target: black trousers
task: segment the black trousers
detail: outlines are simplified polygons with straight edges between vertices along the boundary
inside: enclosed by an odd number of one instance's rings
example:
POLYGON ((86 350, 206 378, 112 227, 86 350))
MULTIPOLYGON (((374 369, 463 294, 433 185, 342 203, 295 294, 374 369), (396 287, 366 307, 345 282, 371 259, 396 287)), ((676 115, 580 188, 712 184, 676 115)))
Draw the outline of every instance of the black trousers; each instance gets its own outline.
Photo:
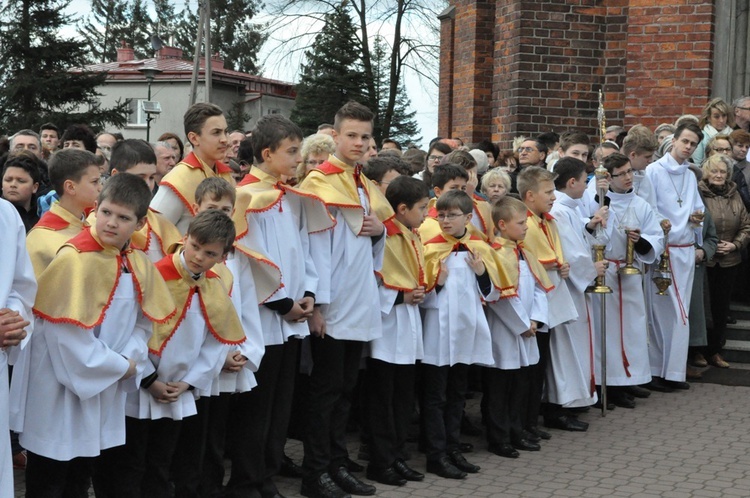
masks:
POLYGON ((483 375, 484 393, 483 400, 486 400, 484 417, 487 430, 487 438, 490 445, 504 444, 522 438, 522 422, 523 404, 526 399, 525 393, 528 389, 527 375, 522 369, 506 370, 494 368, 486 368, 483 375))
POLYGON ((297 368, 299 341, 293 339, 282 345, 267 346, 259 368, 255 375, 258 385, 250 392, 236 394, 233 398, 232 407, 232 443, 229 453, 232 464, 231 476, 226 488, 225 497, 245 497, 253 489, 260 491, 262 496, 278 494, 271 478, 280 470, 289 423, 294 392, 294 384, 297 368))
POLYGON ((186 418, 182 421, 182 426, 172 463, 171 474, 175 489, 174 497, 183 498, 196 498, 200 496, 200 489, 210 413, 210 397, 202 397, 196 400, 197 415, 186 418))
POLYGON ((321 473, 341 467, 348 458, 346 443, 346 430, 351 404, 352 392, 357 381, 362 350, 364 343, 359 341, 338 340, 329 336, 323 337, 310 337, 312 357, 314 365, 310 376, 309 389, 309 400, 307 408, 307 426, 304 436, 304 453, 303 468, 306 474, 306 479, 316 479, 321 473))
POLYGON ((460 429, 466 395, 468 378, 468 365, 458 364, 451 366, 435 366, 422 363, 420 367, 422 386, 422 416, 425 448, 425 453, 428 461, 436 461, 452 451, 457 450, 460 442, 460 429))
POLYGON ((69 461, 58 461, 28 451, 27 456, 27 464, 25 473, 27 498, 88 498, 88 492, 93 462, 93 458, 75 458, 69 461))
POLYGON ((540 359, 537 364, 528 367, 528 379, 529 385, 527 402, 526 407, 526 415, 523 421, 524 427, 536 427, 538 424, 544 387, 546 372, 548 365, 550 341, 549 334, 553 333, 551 329, 548 333, 536 333, 536 338, 540 355, 540 359))
POLYGON ((126 417, 126 445, 103 450, 94 465, 94 488, 97 498, 167 498, 171 497, 170 466, 180 433, 181 422, 166 418, 154 420, 144 420, 126 417))
POLYGON ((381 470, 391 466, 398 459, 403 459, 405 455, 404 448, 406 443, 414 401, 414 391, 415 365, 405 365, 393 364, 368 357, 367 364, 367 382, 365 386, 367 395, 367 411, 370 441, 370 467, 381 470))
POLYGON ((225 472, 224 459, 227 442, 227 429, 230 419, 230 408, 234 393, 221 393, 220 395, 208 397, 208 412, 202 469, 199 488, 200 496, 209 498, 223 494, 223 484, 225 472))
POLYGON ((722 352, 726 339, 727 319, 729 312, 731 298, 734 287, 739 266, 721 267, 718 264, 713 267, 706 267, 706 271, 709 288, 709 295, 713 325, 707 332, 707 345, 705 348, 705 356, 711 356, 722 352))

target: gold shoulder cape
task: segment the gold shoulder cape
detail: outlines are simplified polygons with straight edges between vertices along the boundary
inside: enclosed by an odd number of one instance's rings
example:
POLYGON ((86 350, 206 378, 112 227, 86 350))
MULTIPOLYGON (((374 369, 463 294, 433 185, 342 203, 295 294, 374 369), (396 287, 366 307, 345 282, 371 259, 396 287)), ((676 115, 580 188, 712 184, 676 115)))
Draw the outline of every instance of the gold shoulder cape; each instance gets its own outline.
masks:
POLYGON ((171 255, 166 256, 155 265, 157 269, 165 281, 170 293, 177 305, 177 313, 166 323, 154 324, 152 335, 148 342, 148 348, 152 353, 160 355, 169 340, 179 327, 186 314, 194 294, 198 294, 201 309, 209 332, 220 342, 224 344, 239 344, 245 341, 245 334, 239 318, 229 295, 229 289, 218 274, 212 271, 207 271, 195 281, 183 266, 180 260, 181 251, 171 255))
POLYGON ((86 223, 62 207, 56 201, 51 207, 40 219, 28 234, 26 240, 27 250, 37 279, 48 266, 60 248, 68 241, 80 233, 86 223))
MULTIPOLYGON (((438 214, 436 206, 437 198, 431 198, 428 204, 428 209, 427 216, 418 230, 420 238, 423 244, 442 233, 437 217, 438 214)), ((470 222, 467 225, 467 229, 470 234, 487 241, 488 239, 487 235, 470 222)))
POLYGON ((541 218, 530 211, 527 211, 528 225, 527 233, 524 242, 524 246, 532 251, 537 257, 540 263, 545 266, 550 264, 554 264, 559 268, 565 261, 562 250, 562 244, 560 239, 557 225, 553 216, 548 213, 544 213, 541 218))
POLYGON ((340 209, 349 228, 356 234, 361 233, 365 213, 360 201, 357 182, 357 177, 369 201, 371 213, 375 214, 382 223, 394 215, 392 208, 381 192, 371 181, 361 174, 355 177, 355 169, 331 155, 326 162, 311 171, 300 186, 301 190, 311 193, 322 200, 329 207, 336 207, 340 209))
POLYGON ((488 202, 476 194, 474 194, 473 199, 475 209, 474 210, 474 215, 478 217, 479 221, 482 226, 482 231, 484 238, 491 242, 494 240, 494 226, 492 218, 492 207, 489 202, 488 202))
POLYGON ((188 211, 194 216, 196 214, 193 208, 195 201, 195 191, 200 182, 206 178, 213 177, 221 177, 228 181, 231 185, 235 185, 235 181, 231 175, 232 171, 228 166, 221 162, 216 162, 215 166, 216 171, 197 157, 193 151, 165 175, 159 185, 163 187, 168 188, 176 194, 188 211))
POLYGON ((142 229, 134 233, 131 239, 131 244, 135 247, 145 252, 149 250, 151 242, 151 233, 155 236, 163 253, 168 254, 168 248, 182 239, 182 236, 175 226, 162 215, 149 208, 147 215, 147 222, 142 229))
POLYGON ((409 229, 394 218, 385 221, 386 233, 386 239, 385 252, 382 270, 374 272, 382 279, 384 287, 400 291, 409 292, 420 286, 426 287, 425 274, 425 263, 422 245, 418 237, 409 229))
POLYGON ((304 207, 303 212, 305 216, 309 233, 321 232, 335 227, 335 221, 328 211, 324 202, 314 194, 286 185, 254 165, 238 186, 236 208, 233 217, 237 232, 238 239, 244 236, 247 232, 247 214, 267 211, 277 206, 281 210, 281 201, 284 193, 298 196, 304 207))
POLYGON ((163 323, 175 315, 175 307, 165 283, 145 254, 141 251, 131 248, 121 252, 116 247, 104 245, 99 240, 93 227, 87 227, 62 247, 55 258, 39 279, 39 288, 44 290, 37 294, 34 310, 36 316, 54 323, 69 323, 81 328, 90 329, 102 323, 112 299, 122 273, 123 263, 134 277, 136 294, 144 315, 153 322, 163 323))
POLYGON ((498 237, 492 247, 498 255, 503 268, 503 272, 507 275, 510 285, 501 289, 501 298, 517 297, 519 278, 519 253, 521 253, 537 283, 547 292, 551 291, 554 287, 549 278, 546 271, 534 253, 524 247, 524 244, 498 237))
POLYGON ((243 245, 235 242, 234 247, 235 252, 240 252, 249 258, 249 262, 252 270, 254 283, 258 297, 259 305, 267 302, 277 291, 283 287, 282 280, 282 274, 280 268, 266 256, 243 245))
POLYGON ((473 254, 480 254, 493 285, 499 290, 511 285, 497 254, 485 241, 476 235, 472 234, 467 230, 466 234, 460 239, 442 233, 427 241, 424 245, 425 268, 428 292, 435 288, 440 272, 440 262, 446 258, 450 253, 457 250, 462 243, 473 254))

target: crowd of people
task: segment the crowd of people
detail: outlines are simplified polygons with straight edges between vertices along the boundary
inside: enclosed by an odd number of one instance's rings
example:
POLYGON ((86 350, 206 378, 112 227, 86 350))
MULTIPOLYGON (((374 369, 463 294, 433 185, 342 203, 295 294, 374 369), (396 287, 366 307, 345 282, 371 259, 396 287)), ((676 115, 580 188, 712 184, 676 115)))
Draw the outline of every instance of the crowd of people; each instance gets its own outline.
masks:
POLYGON ((551 429, 585 432, 589 425, 578 416, 591 409, 636 408, 636 398, 688 388, 705 367, 729 368, 722 353, 735 283, 746 270, 750 223, 750 96, 732 103, 711 99, 700 117, 688 115, 656 128, 612 126, 597 144, 578 130, 517 138, 508 152, 489 140, 467 145, 457 138, 435 138, 424 151, 384 138, 379 148, 373 136, 373 113, 357 102, 343 104, 332 122, 306 138, 293 122, 279 115, 263 116, 252 131, 229 131, 223 110, 210 103, 193 104, 184 114, 184 135, 165 133, 153 144, 73 124, 62 133, 54 124, 16 132, 0 145, 9 148, 0 161, 2 180, 0 310, 0 497, 13 496, 13 466, 25 469, 26 497, 86 497, 91 486, 100 497, 279 497, 276 475, 300 477, 302 496, 332 498, 376 494, 373 482, 396 487, 428 478, 414 467, 407 442, 416 440, 430 478, 463 479, 482 470, 466 458, 473 448, 461 434, 483 435, 490 453, 510 459, 541 448, 551 429), (481 429, 465 415, 465 401, 470 392, 481 393, 481 429), (287 437, 302 440, 305 456, 299 466, 284 454, 287 437), (356 421, 360 434, 359 464, 347 452, 347 430, 356 421), (606 324, 596 319, 606 306, 606 324))

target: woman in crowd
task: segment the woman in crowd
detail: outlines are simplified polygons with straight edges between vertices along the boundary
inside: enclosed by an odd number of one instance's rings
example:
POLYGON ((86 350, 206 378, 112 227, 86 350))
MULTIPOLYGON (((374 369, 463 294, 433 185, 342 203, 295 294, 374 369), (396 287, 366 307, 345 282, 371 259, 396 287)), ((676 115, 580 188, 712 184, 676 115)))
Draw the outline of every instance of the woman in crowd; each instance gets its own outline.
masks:
POLYGON ((715 98, 708 102, 704 108, 699 119, 699 125, 702 129, 704 137, 692 155, 693 161, 696 165, 701 165, 707 154, 707 147, 709 140, 719 134, 728 135, 733 131, 732 127, 734 124, 733 113, 729 105, 722 98, 715 98))
POLYGON ((308 172, 313 169, 324 163, 335 150, 335 144, 333 138, 326 134, 318 133, 304 138, 301 149, 302 160, 297 169, 297 182, 299 183, 306 177, 308 172))
POLYGON ((423 171, 422 171, 412 176, 424 181, 431 190, 432 187, 432 176, 435 166, 439 164, 443 157, 452 152, 451 146, 441 142, 434 142, 428 150, 423 171))

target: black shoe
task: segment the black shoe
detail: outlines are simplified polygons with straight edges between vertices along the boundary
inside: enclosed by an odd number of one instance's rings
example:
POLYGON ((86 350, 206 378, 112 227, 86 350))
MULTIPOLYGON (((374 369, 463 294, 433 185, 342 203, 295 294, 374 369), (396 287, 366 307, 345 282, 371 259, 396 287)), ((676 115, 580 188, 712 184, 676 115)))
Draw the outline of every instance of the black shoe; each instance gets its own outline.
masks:
POLYGON ((463 442, 465 443, 459 443, 458 448, 461 453, 469 453, 473 452, 474 446, 473 448, 473 444, 463 442))
POLYGON ((666 393, 673 392, 674 389, 667 384, 662 378, 658 377, 652 377, 652 380, 644 386, 646 388, 652 391, 664 392, 666 393))
POLYGON ((363 482, 353 475, 345 466, 340 466, 331 476, 334 482, 344 491, 353 495, 366 496, 374 495, 376 491, 376 487, 363 482))
POLYGON ((534 443, 538 443, 541 441, 541 437, 533 434, 527 430, 523 429, 521 432, 521 438, 531 442, 534 443))
POLYGON ((457 450, 452 452, 448 455, 454 466, 460 470, 469 473, 475 473, 479 472, 480 468, 479 466, 469 463, 460 451, 457 450))
POLYGON ((397 459, 393 466, 396 472, 408 481, 414 481, 416 482, 424 480, 425 475, 409 467, 403 459, 397 459))
POLYGON ((726 323, 728 324, 732 324, 732 325, 737 323, 737 319, 730 315, 729 316, 728 314, 726 323))
POLYGON ((396 471, 393 466, 383 469, 376 469, 371 466, 368 466, 366 476, 369 479, 384 484, 394 486, 404 486, 408 481, 396 471))
POLYGON ((570 413, 575 415, 576 414, 586 413, 590 411, 590 406, 581 406, 583 407, 579 407, 567 408, 567 409, 570 413))
POLYGON ((512 441, 512 447, 518 450, 529 451, 539 451, 542 447, 537 443, 533 443, 524 439, 516 439, 512 441))
POLYGON ((624 408, 630 409, 634 409, 636 406, 635 400, 627 396, 623 391, 618 390, 614 391, 609 399, 617 406, 624 408))
POLYGON ((301 495, 311 498, 351 498, 351 495, 342 490, 333 480, 329 473, 323 473, 313 482, 303 480, 301 487, 301 495))
POLYGON ((344 466, 351 472, 362 472, 366 469, 362 465, 354 461, 349 458, 346 458, 348 459, 344 462, 344 466))
POLYGON ((304 474, 302 468, 294 462, 291 458, 286 455, 284 455, 282 459, 281 466, 278 474, 285 477, 296 478, 302 478, 304 474))
MULTIPOLYGON (((608 395, 607 406, 607 410, 614 410, 616 406, 615 405, 611 400, 609 396, 608 395)), ((601 399, 598 399, 596 403, 593 405, 595 408, 600 410, 602 408, 602 404, 601 399)))
POLYGON ((647 398, 651 395, 651 391, 648 390, 639 386, 634 385, 632 386, 626 386, 624 389, 627 393, 636 398, 647 398))
POLYGON ((546 417, 544 420, 545 427, 578 432, 585 432, 588 428, 588 423, 563 415, 555 417, 546 417))
POLYGON ((464 414, 462 418, 461 425, 461 434, 471 436, 480 436, 483 434, 483 430, 475 424, 464 414))
POLYGON ((534 436, 544 440, 548 440, 551 439, 551 434, 543 430, 539 429, 539 427, 537 426, 530 426, 525 428, 525 430, 530 433, 534 436))
POLYGON ((366 443, 361 443, 358 452, 357 457, 359 460, 368 461, 370 460, 369 445, 366 443))
POLYGON ((664 384, 665 384, 669 387, 676 390, 689 390, 691 385, 687 382, 664 380, 664 384))
POLYGON ((432 461, 428 461, 426 468, 427 472, 432 473, 444 478, 453 479, 464 479, 467 475, 467 473, 460 470, 452 463, 451 459, 445 456, 438 460, 432 461))
POLYGON ((492 444, 488 446, 488 451, 496 455, 507 458, 518 458, 520 454, 513 446, 507 443, 500 444, 492 444))

